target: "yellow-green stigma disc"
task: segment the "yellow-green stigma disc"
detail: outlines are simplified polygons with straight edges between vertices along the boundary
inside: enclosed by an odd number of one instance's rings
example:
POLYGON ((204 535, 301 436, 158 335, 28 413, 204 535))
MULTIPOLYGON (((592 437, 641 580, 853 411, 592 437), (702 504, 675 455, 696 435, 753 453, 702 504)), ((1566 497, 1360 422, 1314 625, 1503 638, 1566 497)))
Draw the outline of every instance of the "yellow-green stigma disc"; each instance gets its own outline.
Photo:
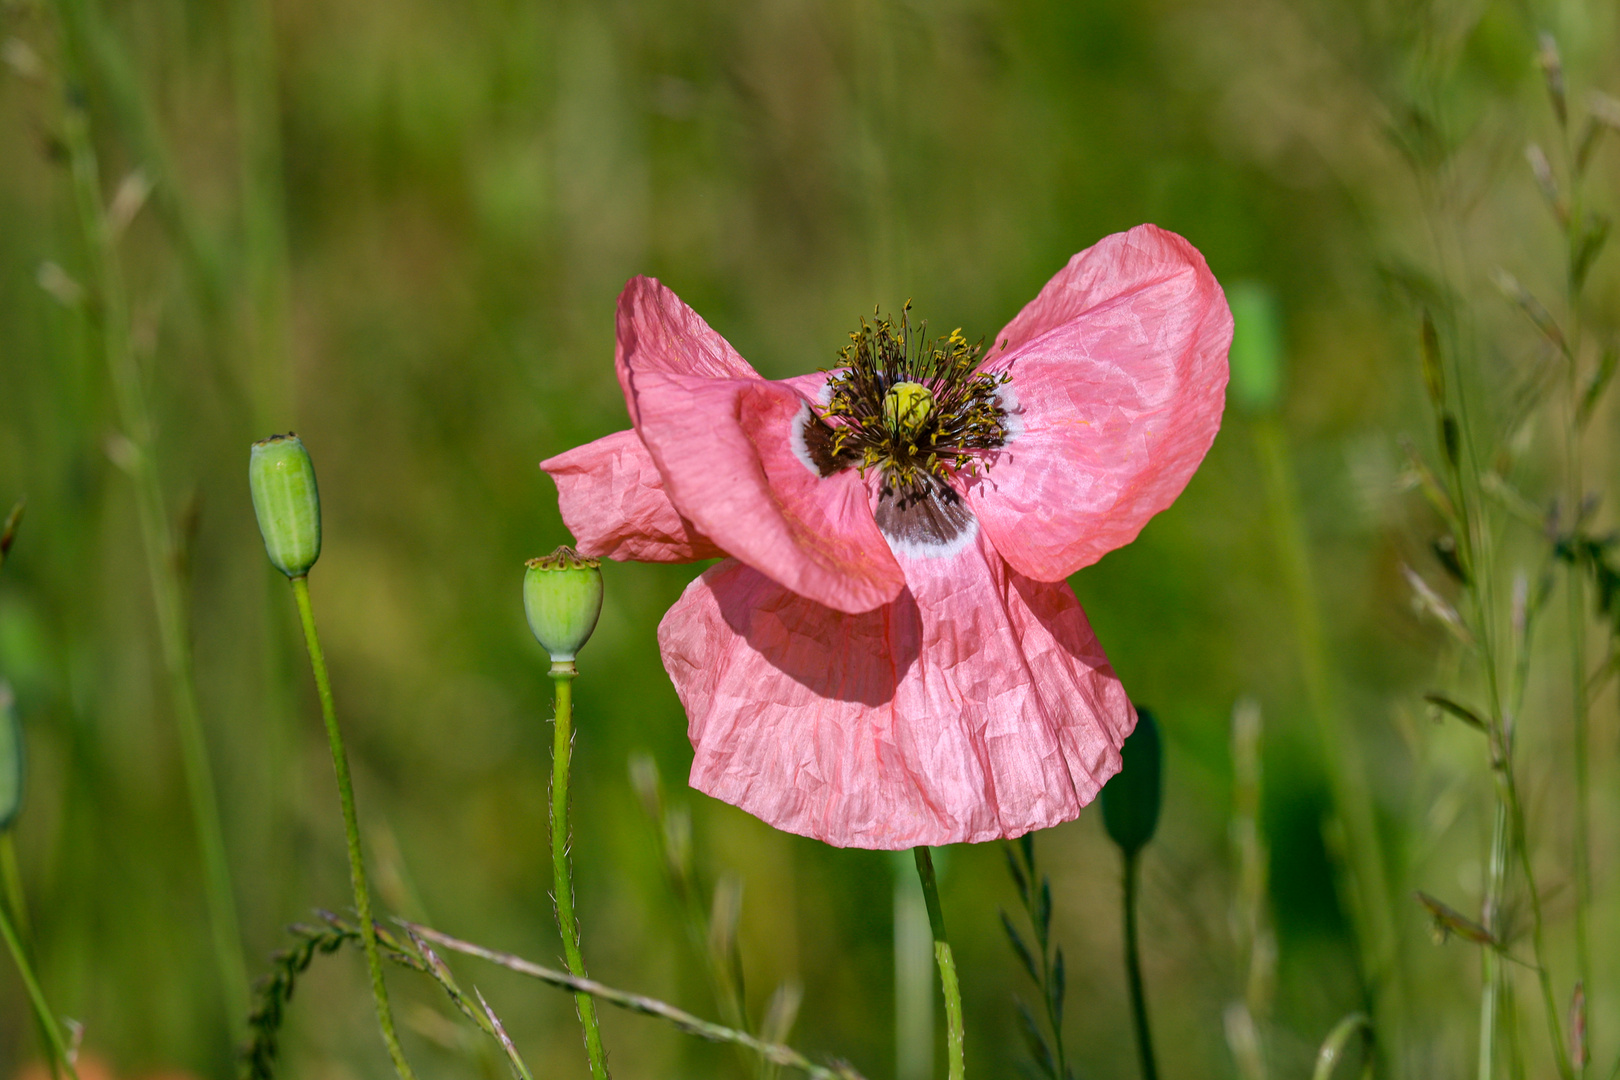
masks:
POLYGON ((892 431, 902 438, 909 440, 919 432, 933 412, 934 396, 930 388, 915 382, 903 381, 894 384, 886 393, 883 404, 885 418, 892 431))

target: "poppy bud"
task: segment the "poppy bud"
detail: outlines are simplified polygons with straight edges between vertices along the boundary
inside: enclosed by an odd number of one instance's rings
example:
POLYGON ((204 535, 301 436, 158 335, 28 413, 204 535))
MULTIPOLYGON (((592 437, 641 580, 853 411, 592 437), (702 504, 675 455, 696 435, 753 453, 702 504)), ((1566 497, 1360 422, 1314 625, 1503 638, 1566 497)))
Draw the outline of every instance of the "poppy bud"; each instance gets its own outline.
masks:
POLYGON ((1128 857, 1137 854, 1152 838, 1156 829, 1162 798, 1161 768, 1162 754, 1158 728, 1152 715, 1146 708, 1138 708, 1137 726, 1121 747, 1122 768, 1103 788, 1100 796, 1106 832, 1128 857))
POLYGON ((6 682, 0 680, 0 833, 4 833, 14 821, 21 806, 23 785, 23 754, 22 732, 16 715, 12 690, 6 682))
POLYGON ((253 504, 268 556, 273 565, 290 578, 304 577, 318 558, 321 546, 321 524, 319 495, 312 460, 300 439, 293 433, 269 437, 253 444, 250 457, 249 480, 253 504))
POLYGON ((556 664, 571 664, 594 630, 600 613, 603 591, 599 559, 581 557, 569 546, 561 546, 549 556, 528 560, 524 583, 524 606, 531 631, 556 664))

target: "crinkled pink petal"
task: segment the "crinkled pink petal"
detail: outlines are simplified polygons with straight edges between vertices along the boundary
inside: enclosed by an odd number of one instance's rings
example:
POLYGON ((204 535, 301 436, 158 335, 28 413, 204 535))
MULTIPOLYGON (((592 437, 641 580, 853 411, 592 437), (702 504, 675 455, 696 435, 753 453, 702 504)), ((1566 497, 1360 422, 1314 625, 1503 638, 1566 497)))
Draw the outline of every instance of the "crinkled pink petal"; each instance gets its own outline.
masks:
POLYGON ((810 416, 806 399, 785 385, 759 380, 724 380, 649 372, 636 377, 641 437, 663 477, 671 502, 722 549, 797 593, 844 612, 868 611, 893 599, 905 585, 902 573, 872 516, 866 484, 854 469, 824 477, 795 449, 796 431, 810 416))
POLYGON ((659 627, 664 663, 687 712, 694 753, 691 784, 780 828, 840 846, 891 849, 1012 837, 1072 819, 1119 767, 1118 748, 1135 723, 1135 713, 1066 582, 1041 583, 1012 571, 981 535, 953 558, 903 560, 909 588, 894 602, 860 615, 836 612, 792 592, 737 561, 722 562, 693 582, 659 627))
POLYGON ((662 477, 664 490, 676 511, 717 546, 795 592, 840 611, 865 612, 896 598, 905 578, 874 521, 865 482, 851 469, 823 478, 808 456, 801 433, 812 418, 809 402, 794 385, 813 385, 800 378, 791 384, 764 381, 670 291, 652 280, 637 278, 628 285, 620 299, 618 370, 636 430, 662 477))
POLYGON ((995 549, 1018 571, 1037 580, 1058 581, 1134 539, 1148 520, 1176 500, 1218 433, 1223 408, 1232 321, 1223 293, 1198 251, 1176 234, 1146 225, 1109 237, 1076 256, 996 338, 987 370, 1010 370, 1012 381, 1003 393, 1011 414, 1011 436, 967 495, 995 549))
POLYGON ((540 463, 557 484, 561 514, 582 555, 654 562, 685 562, 721 556, 725 553, 679 514, 664 491, 663 480, 639 436, 632 429, 611 434, 540 463))
POLYGON ((651 277, 637 276, 627 283, 619 298, 616 319, 616 370, 633 422, 638 422, 637 395, 633 387, 637 375, 644 372, 701 376, 720 379, 761 379, 758 374, 729 343, 671 290, 651 277))

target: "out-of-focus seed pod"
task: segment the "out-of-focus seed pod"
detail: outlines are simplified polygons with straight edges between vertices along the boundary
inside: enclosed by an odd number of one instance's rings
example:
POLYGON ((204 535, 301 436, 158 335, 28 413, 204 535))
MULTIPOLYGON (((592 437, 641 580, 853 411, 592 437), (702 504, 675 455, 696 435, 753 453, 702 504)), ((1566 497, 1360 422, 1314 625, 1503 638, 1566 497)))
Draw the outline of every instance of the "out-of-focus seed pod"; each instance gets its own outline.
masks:
POLYGON ((1230 392, 1236 404, 1251 412, 1267 412, 1277 407, 1281 399, 1283 370, 1283 349, 1280 322, 1275 296, 1269 288, 1257 282, 1238 282, 1227 293, 1234 321, 1234 335, 1230 352, 1230 392))
POLYGON ((571 663, 593 632, 601 610, 603 588, 599 559, 582 557, 569 546, 561 546, 549 556, 528 560, 523 589, 525 610, 531 631, 550 655, 554 664, 571 663))
POLYGON ((13 692, 7 683, 0 681, 0 834, 9 829, 20 810, 23 790, 24 752, 21 727, 16 714, 13 692))
POLYGON ((1162 752, 1158 728, 1154 717, 1147 709, 1138 707, 1137 726, 1122 746, 1122 769, 1103 786, 1100 796, 1106 832, 1128 857, 1135 855, 1151 840, 1156 830, 1162 799, 1162 752))
POLYGON ((268 556, 273 565, 290 578, 303 577, 318 559, 321 547, 321 521, 319 495, 312 460, 300 439, 293 433, 269 437, 254 444, 250 456, 249 480, 253 504, 268 556))

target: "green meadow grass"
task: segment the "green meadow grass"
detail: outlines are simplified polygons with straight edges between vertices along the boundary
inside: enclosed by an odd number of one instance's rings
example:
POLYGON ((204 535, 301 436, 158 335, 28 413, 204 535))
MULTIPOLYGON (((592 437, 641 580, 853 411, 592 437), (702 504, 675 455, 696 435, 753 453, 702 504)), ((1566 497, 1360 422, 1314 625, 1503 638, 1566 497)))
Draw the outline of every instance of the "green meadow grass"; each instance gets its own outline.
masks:
MULTIPOLYGON (((1304 1077, 1342 1017, 1369 1012, 1386 1076, 1465 1076, 1480 1063, 1482 949, 1457 934, 1437 944, 1418 889, 1504 938, 1497 1075, 1555 1076, 1523 882, 1512 869, 1498 911, 1485 917, 1495 806, 1487 742, 1454 717, 1434 723, 1425 691, 1488 709, 1479 657, 1413 604, 1408 565, 1512 657, 1514 575, 1550 583, 1514 716, 1515 770, 1559 1022, 1584 970, 1593 1061, 1582 1080, 1610 1080, 1620 1049, 1619 721, 1613 681, 1596 686, 1587 716, 1590 882, 1579 878, 1572 640, 1596 672, 1613 647, 1608 615, 1572 616, 1538 516, 1615 485, 1614 412, 1599 395, 1581 440, 1582 485, 1568 481, 1570 412, 1616 332, 1620 278, 1601 255, 1572 309, 1566 268, 1588 213, 1612 211, 1620 138, 1599 134, 1569 231, 1551 213, 1523 148, 1544 146, 1564 198, 1594 89, 1620 94, 1617 12, 1606 4, 1342 5, 1319 0, 582 2, 4 0, 0 24, 0 511, 26 495, 27 512, 0 577, 0 675, 13 687, 29 756, 14 844, 44 993, 116 1075, 232 1076, 243 1017, 220 982, 233 963, 263 976, 289 925, 350 904, 342 822, 295 610, 258 537, 245 476, 252 441, 295 429, 319 467, 325 546, 311 575, 379 910, 559 967, 546 838, 551 680, 522 615, 523 561, 568 541, 541 459, 629 424, 612 368, 614 297, 630 275, 659 276, 770 378, 826 366, 873 305, 992 335, 1078 249, 1145 220, 1187 236, 1233 295, 1245 352, 1221 436, 1177 505, 1072 582, 1128 691, 1158 716, 1165 750, 1163 816, 1141 863, 1142 958, 1162 1077, 1304 1077), (193 682, 241 951, 222 963, 197 832, 176 661, 193 682), (1414 457, 1467 496, 1492 559, 1463 587, 1431 547, 1449 528, 1415 481, 1414 457), (1467 452, 1451 477, 1422 372, 1427 311, 1467 452), (1580 365, 1573 389, 1548 334, 1491 277, 1501 266, 1551 313, 1580 365), (1536 56, 1543 31, 1563 49, 1570 133, 1561 133, 1536 56)), ((660 665, 653 631, 696 569, 610 563, 603 612, 574 687, 574 877, 591 976, 730 1024, 739 1013, 688 930, 735 893, 742 1010, 758 1025, 779 985, 804 988, 790 1042, 816 1060, 845 1057, 872 1080, 916 1080, 918 1056, 896 1063, 907 964, 894 949, 916 879, 891 857, 790 837, 686 788, 685 719, 660 665), (675 894, 628 765, 637 752, 657 762, 668 810, 691 815, 691 904, 675 894)), ((1121 863, 1095 808, 1038 840, 1068 977, 1064 1050, 1082 1078, 1138 1076, 1120 934, 1121 863)), ((941 853, 940 888, 964 989, 969 1075, 1010 1078, 1027 1055, 1014 998, 1033 998, 997 916, 1020 906, 1002 851, 991 845, 941 853)), ((280 1075, 338 1080, 390 1075, 359 950, 315 957, 287 1008, 280 1075)), ((572 997, 499 968, 455 961, 462 986, 482 990, 537 1078, 588 1075, 572 997)), ((422 1076, 503 1076, 506 1060, 429 979, 395 968, 389 983, 406 1051, 422 1076)), ((748 1057, 607 1007, 602 1034, 619 1077, 752 1077, 748 1057)), ((26 991, 0 961, 0 1078, 42 1057, 26 991)), ((1612 499, 1600 499, 1580 528, 1596 539, 1615 526, 1612 499)))

